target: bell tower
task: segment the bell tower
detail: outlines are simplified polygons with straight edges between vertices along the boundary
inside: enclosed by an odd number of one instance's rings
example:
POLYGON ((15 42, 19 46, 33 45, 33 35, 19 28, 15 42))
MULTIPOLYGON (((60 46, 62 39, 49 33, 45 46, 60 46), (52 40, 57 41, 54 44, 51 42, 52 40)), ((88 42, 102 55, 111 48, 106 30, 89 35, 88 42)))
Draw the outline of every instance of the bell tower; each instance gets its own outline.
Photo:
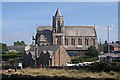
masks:
POLYGON ((60 10, 58 8, 56 12, 54 17, 53 15, 52 29, 53 27, 53 33, 61 33, 62 28, 61 30, 61 28, 64 24, 63 16, 61 14, 60 10))
POLYGON ((66 35, 62 32, 64 32, 64 23, 63 16, 62 16, 60 11, 58 8, 54 16, 53 17, 52 27, 53 29, 52 28, 53 34, 52 33, 53 37, 53 45, 56 44, 60 45, 64 45, 64 35, 66 35))

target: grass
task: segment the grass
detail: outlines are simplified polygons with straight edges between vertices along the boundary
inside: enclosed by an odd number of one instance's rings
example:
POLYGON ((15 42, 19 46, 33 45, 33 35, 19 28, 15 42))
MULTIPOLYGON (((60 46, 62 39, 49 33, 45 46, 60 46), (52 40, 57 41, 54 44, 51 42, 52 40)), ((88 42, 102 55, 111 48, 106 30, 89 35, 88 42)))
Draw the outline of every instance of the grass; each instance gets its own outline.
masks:
POLYGON ((16 72, 13 70, 10 71, 12 72, 8 72, 8 70, 2 70, 2 73, 5 74, 9 75, 14 74, 30 75, 33 76, 52 76, 50 77, 56 76, 60 76, 58 77, 63 76, 69 77, 82 78, 87 78, 85 77, 94 78, 117 78, 119 80, 120 78, 120 72, 114 72, 112 71, 108 73, 106 72, 96 72, 92 73, 94 72, 90 72, 83 70, 73 70, 75 69, 71 70, 59 69, 55 69, 41 68, 34 68, 36 69, 30 68, 25 68, 27 69, 17 70, 17 72, 16 72))

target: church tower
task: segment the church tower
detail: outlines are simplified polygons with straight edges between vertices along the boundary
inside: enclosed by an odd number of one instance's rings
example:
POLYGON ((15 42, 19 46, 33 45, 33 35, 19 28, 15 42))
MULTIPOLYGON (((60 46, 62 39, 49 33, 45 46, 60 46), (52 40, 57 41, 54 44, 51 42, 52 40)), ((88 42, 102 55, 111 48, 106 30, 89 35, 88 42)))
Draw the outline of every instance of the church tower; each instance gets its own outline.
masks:
POLYGON ((62 32, 64 32, 64 23, 63 16, 61 14, 60 10, 58 8, 55 14, 55 16, 53 16, 53 21, 52 26, 53 30, 52 28, 53 32, 53 35, 52 33, 53 39, 53 45, 56 44, 60 45, 64 45, 64 35, 66 35, 62 32))
POLYGON ((53 16, 52 29, 53 27, 53 33, 61 33, 62 27, 63 25, 64 27, 64 23, 63 16, 61 14, 60 10, 58 8, 55 14, 55 16, 53 16))

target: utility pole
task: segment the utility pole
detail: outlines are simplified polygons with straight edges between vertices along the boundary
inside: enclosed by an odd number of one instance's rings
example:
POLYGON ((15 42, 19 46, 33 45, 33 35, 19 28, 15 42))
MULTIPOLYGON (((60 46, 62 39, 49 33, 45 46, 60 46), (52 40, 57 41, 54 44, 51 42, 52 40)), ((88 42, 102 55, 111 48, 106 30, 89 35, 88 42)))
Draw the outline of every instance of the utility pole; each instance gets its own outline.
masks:
POLYGON ((33 35, 32 38, 32 40, 36 42, 33 42, 36 44, 33 44, 34 46, 35 58, 35 67, 37 67, 37 50, 36 41, 36 37, 35 39, 33 35))
POLYGON ((114 25, 109 25, 111 26, 107 26, 108 34, 108 61, 111 61, 110 51, 110 47, 109 36, 110 36, 109 33, 109 27, 114 25))
POLYGON ((60 65, 60 48, 59 50, 59 67, 60 65))
POLYGON ((108 32, 108 57, 110 53, 110 51, 109 40, 109 26, 107 26, 108 32))
POLYGON ((108 51, 107 62, 110 62, 110 51, 109 40, 109 26, 107 26, 108 38, 108 51))

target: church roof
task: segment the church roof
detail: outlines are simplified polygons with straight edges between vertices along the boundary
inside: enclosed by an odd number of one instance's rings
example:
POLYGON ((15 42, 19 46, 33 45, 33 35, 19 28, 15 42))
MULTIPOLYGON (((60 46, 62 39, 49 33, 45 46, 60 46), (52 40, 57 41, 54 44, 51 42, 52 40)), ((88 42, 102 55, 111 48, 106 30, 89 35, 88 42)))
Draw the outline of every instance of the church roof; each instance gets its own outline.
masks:
POLYGON ((96 31, 94 26, 65 26, 65 35, 68 36, 97 36, 96 31))
POLYGON ((59 9, 58 8, 55 14, 55 16, 62 16, 62 15, 59 9))
POLYGON ((82 47, 78 46, 69 46, 65 48, 67 51, 72 50, 87 50, 89 48, 86 46, 80 46, 82 47))
POLYGON ((52 26, 37 26, 36 29, 36 31, 47 30, 52 30, 52 26))

